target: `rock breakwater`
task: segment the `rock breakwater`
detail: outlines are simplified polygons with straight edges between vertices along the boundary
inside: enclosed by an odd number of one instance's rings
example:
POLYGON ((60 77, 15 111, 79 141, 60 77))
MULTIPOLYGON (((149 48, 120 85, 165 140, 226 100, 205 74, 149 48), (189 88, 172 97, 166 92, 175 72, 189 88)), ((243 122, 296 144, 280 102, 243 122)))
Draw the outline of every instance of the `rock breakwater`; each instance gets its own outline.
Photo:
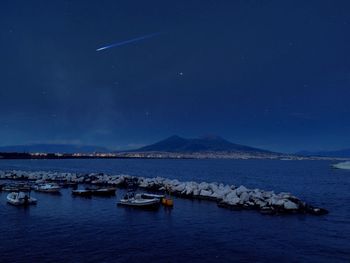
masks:
POLYGON ((327 209, 311 206, 290 193, 284 192, 276 193, 259 189, 249 189, 244 186, 227 185, 215 182, 211 183, 203 182, 199 183, 194 181, 182 182, 178 180, 159 177, 149 178, 126 175, 110 175, 103 173, 94 173, 84 174, 64 172, 30 171, 0 171, 0 179, 16 180, 29 180, 38 182, 49 181, 63 181, 73 183, 95 184, 102 185, 112 185, 118 187, 126 187, 128 182, 132 181, 138 187, 146 190, 153 191, 162 192, 166 191, 173 195, 184 198, 215 201, 220 207, 238 210, 257 210, 264 214, 269 214, 274 215, 279 214, 304 214, 323 215, 328 213, 327 209))

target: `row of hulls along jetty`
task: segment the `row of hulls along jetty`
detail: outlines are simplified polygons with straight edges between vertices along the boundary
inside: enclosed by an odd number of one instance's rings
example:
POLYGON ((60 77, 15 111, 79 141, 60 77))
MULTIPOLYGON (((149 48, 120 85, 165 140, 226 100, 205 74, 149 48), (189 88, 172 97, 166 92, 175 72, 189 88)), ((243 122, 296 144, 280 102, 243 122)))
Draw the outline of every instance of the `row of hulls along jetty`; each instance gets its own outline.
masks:
MULTIPOLYGON (((7 196, 7 203, 17 206, 28 206, 37 203, 37 199, 30 196, 32 190, 42 193, 55 194, 60 194, 61 189, 60 185, 49 180, 46 183, 41 180, 34 181, 5 184, 0 184, 0 191, 6 191, 10 192, 7 196)), ((138 208, 151 209, 158 208, 162 204, 167 207, 172 207, 173 203, 172 199, 164 195, 145 193, 136 193, 137 187, 132 179, 129 183, 129 189, 127 193, 116 205, 138 208), (132 186, 130 188, 130 182, 132 186)), ((73 186, 72 195, 74 196, 78 196, 91 198, 93 196, 99 196, 108 197, 115 196, 117 188, 116 187, 96 185, 90 185, 82 189, 77 189, 79 185, 71 184, 63 184, 73 186)))
MULTIPOLYGON (((243 186, 227 185, 215 182, 211 183, 203 182, 199 183, 194 181, 182 182, 176 179, 171 179, 160 177, 151 178, 139 177, 128 175, 110 175, 103 173, 91 173, 87 174, 43 171, 21 171, 14 170, 10 171, 0 171, 0 179, 14 180, 41 181, 60 182, 64 181, 68 183, 86 184, 100 186, 106 186, 122 188, 126 188, 130 187, 130 181, 132 181, 135 188, 158 193, 166 193, 182 198, 215 201, 219 207, 235 210, 255 210, 259 211, 263 214, 275 215, 290 214, 302 214, 323 215, 328 213, 327 209, 313 206, 305 202, 288 192, 275 193, 274 191, 267 191, 259 189, 250 189, 243 186)), ((135 200, 138 198, 146 199, 142 196, 121 198, 124 200, 135 200)), ((167 203, 166 199, 159 199, 161 203, 167 203)), ((172 200, 168 200, 170 205, 172 200)), ((83 189, 80 194, 83 195, 83 189)))
POLYGON ((94 196, 115 196, 116 194, 116 187, 87 187, 84 189, 76 189, 72 191, 72 195, 77 196, 89 197, 94 196))

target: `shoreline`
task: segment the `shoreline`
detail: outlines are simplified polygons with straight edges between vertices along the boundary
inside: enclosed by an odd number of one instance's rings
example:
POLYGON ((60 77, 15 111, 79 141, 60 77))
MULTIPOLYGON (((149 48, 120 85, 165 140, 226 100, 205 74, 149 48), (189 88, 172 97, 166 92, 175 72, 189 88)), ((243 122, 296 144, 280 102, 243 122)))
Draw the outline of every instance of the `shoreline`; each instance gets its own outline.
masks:
POLYGON ((197 159, 201 160, 212 159, 241 160, 270 160, 293 161, 313 160, 320 161, 350 161, 350 157, 333 157, 311 156, 283 155, 262 155, 231 153, 183 153, 161 152, 139 153, 98 153, 88 154, 76 153, 72 154, 50 153, 0 153, 0 160, 52 160, 56 159, 60 160, 71 159, 193 159, 197 159))

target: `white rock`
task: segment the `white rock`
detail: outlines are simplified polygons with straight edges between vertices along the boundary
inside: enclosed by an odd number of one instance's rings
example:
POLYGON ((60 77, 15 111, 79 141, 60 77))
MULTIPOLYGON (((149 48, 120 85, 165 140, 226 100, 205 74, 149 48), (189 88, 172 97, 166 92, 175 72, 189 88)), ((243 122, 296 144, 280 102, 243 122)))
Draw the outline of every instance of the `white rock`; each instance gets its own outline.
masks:
POLYGON ((199 184, 198 187, 199 190, 207 190, 209 188, 209 184, 205 182, 203 182, 199 184))
POLYGON ((286 200, 284 199, 282 199, 276 195, 272 196, 269 200, 268 199, 269 205, 279 206, 283 206, 286 200))
POLYGON ((236 189, 237 195, 240 196, 243 192, 247 192, 249 190, 247 188, 241 185, 241 186, 236 189))
POLYGON ((240 198, 236 197, 234 198, 229 200, 227 203, 231 205, 238 205, 240 202, 240 198))
POLYGON ((210 191, 208 190, 201 190, 200 192, 200 196, 207 197, 211 197, 212 194, 214 194, 210 191))
POLYGON ((213 193, 212 197, 214 197, 218 199, 224 199, 224 198, 227 194, 231 192, 231 189, 221 188, 223 189, 217 189, 216 192, 213 193))
POLYGON ((288 210, 294 210, 298 209, 298 205, 293 202, 292 202, 288 200, 285 202, 284 203, 284 208, 288 210))
POLYGON ((260 200, 256 200, 255 203, 257 205, 261 208, 266 206, 267 204, 268 203, 260 200))
POLYGON ((217 183, 210 183, 208 186, 208 187, 212 192, 216 192, 217 191, 219 187, 217 183))
POLYGON ((178 185, 173 189, 177 192, 181 192, 184 191, 185 187, 186 187, 185 183, 182 183, 178 185))
POLYGON ((191 183, 187 183, 185 189, 186 190, 184 190, 186 195, 191 195, 193 192, 193 185, 191 183))
POLYGON ((200 194, 200 190, 197 188, 196 187, 193 191, 193 195, 196 196, 198 196, 200 194))
POLYGON ((226 201, 228 202, 233 199, 236 198, 238 198, 236 191, 237 190, 233 190, 225 196, 223 201, 226 202, 226 201))
POLYGON ((239 198, 240 199, 240 203, 243 204, 247 202, 248 200, 249 202, 249 194, 246 192, 242 192, 239 198))

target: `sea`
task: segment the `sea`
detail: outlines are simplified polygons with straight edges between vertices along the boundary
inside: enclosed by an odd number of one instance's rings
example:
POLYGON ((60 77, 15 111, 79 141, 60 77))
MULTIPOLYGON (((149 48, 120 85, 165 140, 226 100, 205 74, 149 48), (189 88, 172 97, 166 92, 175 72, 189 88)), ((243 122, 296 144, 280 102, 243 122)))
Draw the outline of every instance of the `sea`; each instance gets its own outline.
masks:
POLYGON ((208 262, 350 262, 350 170, 340 170, 331 168, 332 161, 305 160, 301 161, 273 160, 233 160, 211 159, 207 160, 129 159, 105 159, 83 160, 74 159, 70 160, 0 160, 0 170, 54 171, 87 173, 94 172, 104 172, 110 174, 127 174, 135 176, 154 177, 159 176, 176 179, 182 181, 215 182, 281 192, 290 192, 310 204, 328 209, 330 214, 324 216, 302 215, 283 215, 279 216, 263 215, 256 211, 233 211, 217 207, 216 202, 189 200, 174 197, 174 209, 166 209, 162 207, 156 211, 138 210, 116 206, 117 201, 122 197, 125 190, 119 188, 115 197, 95 197, 88 199, 71 196, 71 189, 62 189, 61 195, 55 195, 33 192, 32 196, 38 198, 38 204, 27 208, 15 207, 6 203, 6 192, 0 193, 0 262, 208 262))

